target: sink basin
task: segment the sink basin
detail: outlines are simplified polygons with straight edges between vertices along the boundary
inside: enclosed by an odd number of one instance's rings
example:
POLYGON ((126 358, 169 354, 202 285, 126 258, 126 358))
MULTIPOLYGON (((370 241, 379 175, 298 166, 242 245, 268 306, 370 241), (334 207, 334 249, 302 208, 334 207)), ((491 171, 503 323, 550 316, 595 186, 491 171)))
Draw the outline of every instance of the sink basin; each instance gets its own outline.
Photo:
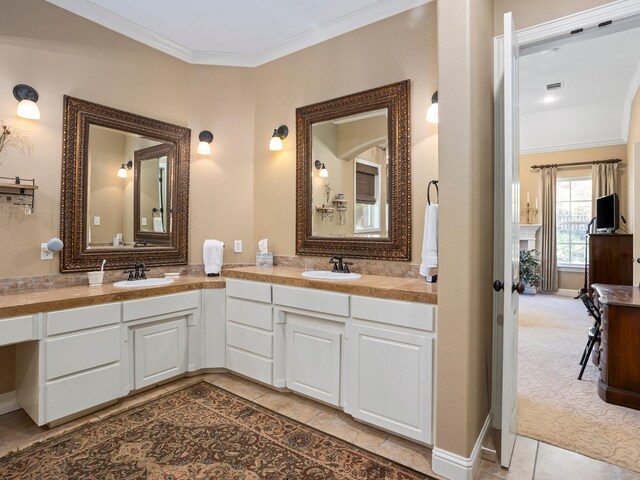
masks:
POLYGON ((328 271, 306 271, 302 273, 303 277, 315 279, 332 280, 353 280, 361 278, 361 274, 355 273, 344 273, 328 271))
POLYGON ((174 280, 170 278, 149 278, 144 280, 124 281, 114 282, 113 286, 117 288, 134 288, 151 287, 167 285, 171 284, 174 280))

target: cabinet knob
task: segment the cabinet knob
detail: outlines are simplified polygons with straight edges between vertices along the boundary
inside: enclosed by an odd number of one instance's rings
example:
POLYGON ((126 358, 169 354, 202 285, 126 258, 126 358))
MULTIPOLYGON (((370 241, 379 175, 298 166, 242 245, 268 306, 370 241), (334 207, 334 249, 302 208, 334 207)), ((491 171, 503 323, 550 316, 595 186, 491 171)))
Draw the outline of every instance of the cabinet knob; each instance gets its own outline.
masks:
POLYGON ((599 327, 599 331, 602 333, 604 330, 603 326, 602 325, 599 327))
POLYGON ((602 367, 598 367, 598 370, 601 371, 602 371, 602 367))
POLYGON ((599 347, 599 352, 603 352, 603 347, 599 347))

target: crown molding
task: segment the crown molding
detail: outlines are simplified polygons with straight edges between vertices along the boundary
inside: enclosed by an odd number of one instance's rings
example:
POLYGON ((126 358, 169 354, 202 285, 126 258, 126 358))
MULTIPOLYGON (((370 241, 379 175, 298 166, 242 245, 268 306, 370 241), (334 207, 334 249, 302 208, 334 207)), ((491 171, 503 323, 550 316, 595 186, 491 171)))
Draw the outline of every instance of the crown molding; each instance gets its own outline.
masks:
POLYGON ((227 52, 192 50, 142 26, 97 5, 88 0, 46 0, 50 3, 94 22, 169 55, 191 64, 249 67, 256 67, 303 49, 411 9, 418 7, 434 0, 380 0, 375 3, 323 24, 269 47, 250 54, 227 52))
POLYGON ((520 154, 522 155, 544 153, 573 150, 602 147, 624 145, 628 142, 623 138, 613 138, 615 139, 602 140, 590 142, 586 142, 562 144, 542 146, 538 147, 524 148, 520 149, 520 154))

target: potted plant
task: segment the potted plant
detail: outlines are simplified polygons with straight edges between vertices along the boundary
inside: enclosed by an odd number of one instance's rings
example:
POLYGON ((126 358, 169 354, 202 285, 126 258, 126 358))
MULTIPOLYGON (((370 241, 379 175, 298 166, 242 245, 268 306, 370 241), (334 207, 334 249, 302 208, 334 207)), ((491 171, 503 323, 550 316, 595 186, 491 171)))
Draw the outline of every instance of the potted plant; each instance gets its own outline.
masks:
POLYGON ((520 260, 519 269, 520 279, 529 287, 524 292, 536 294, 536 288, 539 284, 540 280, 542 280, 542 276, 537 272, 540 264, 539 253, 535 248, 531 250, 521 250, 519 256, 520 260))

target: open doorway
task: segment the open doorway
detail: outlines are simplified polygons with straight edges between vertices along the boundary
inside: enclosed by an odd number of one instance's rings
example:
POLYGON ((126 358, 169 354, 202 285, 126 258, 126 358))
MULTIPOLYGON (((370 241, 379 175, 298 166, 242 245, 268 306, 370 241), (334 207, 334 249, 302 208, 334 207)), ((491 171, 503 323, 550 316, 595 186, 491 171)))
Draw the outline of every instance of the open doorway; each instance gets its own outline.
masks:
MULTIPOLYGON (((521 211, 520 240, 521 259, 534 258, 527 294, 520 298, 518 357, 518 433, 632 470, 640 472, 640 410, 605 403, 598 395, 597 387, 600 376, 598 352, 588 359, 582 379, 578 380, 581 359, 589 328, 594 322, 577 296, 579 291, 593 282, 585 278, 585 265, 589 265, 590 245, 586 238, 590 222, 596 214, 595 200, 601 193, 600 184, 604 175, 619 199, 620 226, 615 241, 629 235, 629 257, 638 258, 638 250, 633 254, 633 245, 640 237, 640 207, 633 208, 640 193, 640 161, 634 144, 640 141, 640 49, 640 21, 632 20, 612 24, 543 42, 521 49, 520 70, 520 186, 521 211), (609 165, 608 172, 594 172, 594 164, 609 165), (540 260, 541 268, 535 268, 535 260, 540 260), (535 272, 545 277, 536 281, 535 272)), ((633 284, 631 276, 619 284, 633 284)))

